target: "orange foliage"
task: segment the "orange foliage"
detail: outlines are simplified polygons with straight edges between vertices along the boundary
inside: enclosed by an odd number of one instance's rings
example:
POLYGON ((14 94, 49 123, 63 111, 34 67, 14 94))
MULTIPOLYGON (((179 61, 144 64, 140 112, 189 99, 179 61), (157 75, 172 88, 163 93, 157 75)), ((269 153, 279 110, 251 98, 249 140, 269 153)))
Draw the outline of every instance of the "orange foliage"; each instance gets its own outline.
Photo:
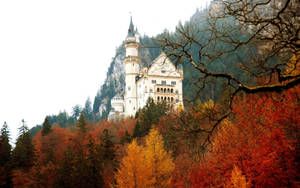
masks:
POLYGON ((37 157, 38 155, 38 159, 41 164, 45 164, 44 163, 46 159, 47 158, 46 153, 50 151, 53 151, 53 156, 51 156, 55 158, 52 158, 53 162, 62 160, 63 153, 69 145, 72 138, 72 134, 68 129, 59 127, 60 126, 53 126, 51 131, 48 135, 44 136, 41 135, 41 132, 38 132, 38 133, 34 138, 33 142, 35 146, 36 152, 37 157))
POLYGON ((239 168, 234 165, 231 176, 231 181, 224 187, 233 188, 246 188, 248 187, 247 184, 245 176, 244 176, 239 168))
POLYGON ((275 93, 254 94, 247 96, 247 99, 238 99, 234 107, 234 118, 231 122, 226 120, 214 136, 211 150, 205 156, 205 162, 202 163, 191 172, 190 179, 194 187, 223 187, 226 182, 230 181, 232 174, 231 169, 235 166, 241 170, 250 186, 257 187, 286 187, 296 185, 297 171, 299 164, 296 159, 300 156, 295 144, 299 140, 300 110, 299 100, 300 86, 279 94, 275 93))
POLYGON ((174 169, 174 164, 171 157, 169 153, 164 150, 163 141, 162 137, 157 130, 152 129, 149 134, 146 138, 146 143, 145 147, 141 146, 138 146, 136 140, 133 140, 132 143, 128 145, 127 150, 127 155, 122 159, 120 168, 115 176, 117 181, 118 187, 168 187, 170 186, 172 173, 174 169))
POLYGON ((143 147, 138 145, 135 139, 134 141, 133 139, 132 143, 127 146, 127 156, 124 157, 121 162, 120 168, 116 174, 115 176, 118 186, 118 187, 123 188, 146 187, 144 188, 149 187, 150 183, 148 180, 151 173, 150 169, 147 168, 146 163, 144 163, 144 158, 143 147))

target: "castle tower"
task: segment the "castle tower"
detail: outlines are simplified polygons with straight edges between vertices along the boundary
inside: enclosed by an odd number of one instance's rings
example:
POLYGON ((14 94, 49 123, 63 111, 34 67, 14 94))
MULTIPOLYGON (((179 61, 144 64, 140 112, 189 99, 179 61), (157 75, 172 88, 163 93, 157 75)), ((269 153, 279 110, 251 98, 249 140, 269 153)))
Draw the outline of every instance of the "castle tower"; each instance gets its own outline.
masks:
POLYGON ((137 91, 136 80, 139 74, 140 70, 140 61, 141 61, 138 55, 139 41, 139 36, 135 30, 134 31, 134 26, 131 18, 127 36, 125 41, 126 55, 123 63, 125 71, 125 93, 124 97, 125 103, 125 112, 126 116, 134 116, 137 110, 137 91))

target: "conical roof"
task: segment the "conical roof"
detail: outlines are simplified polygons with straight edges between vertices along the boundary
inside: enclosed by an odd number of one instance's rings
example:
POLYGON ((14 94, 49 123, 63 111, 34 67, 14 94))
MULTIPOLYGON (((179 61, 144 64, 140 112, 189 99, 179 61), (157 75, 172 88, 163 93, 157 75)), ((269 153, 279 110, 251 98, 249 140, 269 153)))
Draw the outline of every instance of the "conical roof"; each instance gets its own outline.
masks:
POLYGON ((128 33, 127 37, 134 37, 135 35, 135 31, 132 19, 132 17, 131 15, 130 23, 128 31, 128 33))

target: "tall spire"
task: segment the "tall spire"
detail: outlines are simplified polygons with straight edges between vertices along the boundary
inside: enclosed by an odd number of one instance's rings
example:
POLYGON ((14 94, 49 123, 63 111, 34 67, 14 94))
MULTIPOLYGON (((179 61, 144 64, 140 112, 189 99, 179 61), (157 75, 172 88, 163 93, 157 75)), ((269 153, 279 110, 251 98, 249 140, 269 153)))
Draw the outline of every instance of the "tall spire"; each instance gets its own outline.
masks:
POLYGON ((130 23, 128 31, 128 37, 134 37, 135 33, 134 27, 132 19, 132 17, 131 15, 130 22, 130 23))

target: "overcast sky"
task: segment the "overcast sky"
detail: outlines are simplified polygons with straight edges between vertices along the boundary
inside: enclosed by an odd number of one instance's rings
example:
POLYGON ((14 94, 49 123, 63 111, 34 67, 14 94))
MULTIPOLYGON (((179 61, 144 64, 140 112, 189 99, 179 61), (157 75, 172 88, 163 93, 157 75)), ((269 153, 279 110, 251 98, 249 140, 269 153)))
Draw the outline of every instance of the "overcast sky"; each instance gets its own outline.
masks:
POLYGON ((151 36, 161 33, 165 29, 173 30, 179 21, 187 21, 197 9, 205 7, 210 0, 153 0, 149 1, 135 0, 110 0, 104 1, 94 0, 0 0, 0 127, 7 121, 13 140, 17 136, 17 127, 21 127, 21 120, 24 119, 29 128, 42 123, 46 115, 56 114, 65 110, 70 113, 74 105, 78 104, 83 105, 86 99, 90 96, 92 103, 97 91, 105 79, 107 70, 115 53, 116 49, 126 37, 130 18, 131 11, 134 24, 138 27, 139 33, 151 36))

